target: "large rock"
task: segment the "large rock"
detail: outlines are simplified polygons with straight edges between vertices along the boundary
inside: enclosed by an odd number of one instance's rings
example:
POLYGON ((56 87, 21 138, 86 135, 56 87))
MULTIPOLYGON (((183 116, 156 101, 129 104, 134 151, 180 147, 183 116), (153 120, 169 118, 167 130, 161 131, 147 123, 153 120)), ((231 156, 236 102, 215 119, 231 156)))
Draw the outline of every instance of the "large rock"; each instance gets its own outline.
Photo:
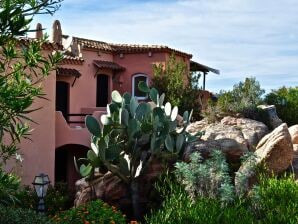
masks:
POLYGON ((227 125, 235 127, 241 130, 242 133, 248 144, 250 151, 254 151, 258 143, 261 139, 263 137, 269 132, 267 127, 264 123, 257 121, 245 118, 235 118, 228 116, 229 117, 224 117, 221 121, 221 123, 227 125))
MULTIPOLYGON (((93 181, 88 181, 84 178, 76 182, 76 191, 77 189, 76 197, 74 203, 75 207, 76 207, 87 202, 98 198, 103 200, 109 204, 117 207, 123 211, 127 214, 131 211, 131 202, 129 186, 128 186, 116 176, 109 172, 105 174, 101 174, 97 173, 93 181)), ((151 161, 151 165, 148 169, 145 175, 139 179, 140 201, 142 204, 142 208, 146 210, 146 206, 148 203, 148 197, 152 191, 153 183, 160 174, 164 171, 166 166, 161 159, 155 158, 151 161)))
POLYGON ((293 144, 293 150, 294 152, 292 165, 295 176, 295 177, 297 180, 298 182, 298 144, 293 144))
POLYGON ((271 129, 275 129, 277 127, 282 124, 282 120, 279 118, 277 114, 275 105, 260 105, 257 107, 263 111, 263 113, 261 114, 263 121, 264 119, 264 123, 266 123, 271 129))
MULTIPOLYGON (((290 165, 293 159, 293 147, 290 134, 288 130, 287 125, 284 123, 275 129, 275 130, 263 137, 257 146, 257 150, 255 152, 256 159, 255 160, 255 166, 264 165, 269 173, 277 175, 286 170, 290 165)), ((235 181, 236 190, 239 192, 243 191, 247 191, 255 183, 256 177, 256 173, 254 167, 250 161, 246 161, 240 168, 236 174, 235 181)))
POLYGON ((184 158, 186 161, 189 160, 189 155, 194 152, 197 151, 202 153, 203 157, 208 157, 211 151, 215 149, 219 149, 225 153, 229 161, 234 162, 239 162, 242 155, 250 150, 250 151, 254 151, 258 142, 264 135, 268 133, 268 129, 263 123, 248 119, 242 118, 224 117, 220 123, 209 124, 206 120, 199 121, 191 124, 187 129, 189 133, 193 134, 199 131, 205 132, 201 139, 187 146, 185 151, 184 158))
POLYGON ((298 124, 296 125, 292 125, 294 126, 289 127, 289 132, 291 136, 292 142, 294 144, 298 144, 298 124))

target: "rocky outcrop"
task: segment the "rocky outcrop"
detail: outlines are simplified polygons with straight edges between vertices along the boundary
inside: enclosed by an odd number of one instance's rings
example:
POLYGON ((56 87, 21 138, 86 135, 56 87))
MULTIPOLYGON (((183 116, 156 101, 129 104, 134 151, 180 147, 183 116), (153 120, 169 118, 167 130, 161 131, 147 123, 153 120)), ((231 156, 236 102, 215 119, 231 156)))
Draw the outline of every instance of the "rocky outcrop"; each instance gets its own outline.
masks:
MULTIPOLYGON (((129 186, 128 186, 116 176, 111 173, 112 172, 108 172, 104 174, 97 173, 93 181, 88 181, 84 178, 76 182, 76 195, 74 203, 75 207, 76 207, 89 201, 98 198, 103 200, 109 204, 117 207, 123 211, 129 212, 131 207, 131 202, 129 186)), ((165 170, 165 166, 163 162, 159 159, 155 158, 152 162, 145 175, 138 180, 140 185, 139 187, 140 191, 140 200, 144 208, 145 208, 148 201, 148 196, 149 196, 153 186, 153 183, 160 174, 165 170)))
MULTIPOLYGON (((257 146, 257 149, 254 154, 256 155, 255 164, 256 166, 263 165, 265 166, 269 174, 279 174, 287 169, 290 165, 293 159, 293 153, 294 155, 293 146, 291 141, 291 137, 286 124, 284 123, 275 129, 275 130, 263 137, 257 146)), ((255 182, 256 174, 254 167, 251 162, 252 161, 247 161, 242 165, 236 175, 235 180, 235 186, 238 192, 240 192, 244 189, 246 190, 250 188, 255 182)))
POLYGON ((293 144, 293 150, 294 152, 293 157, 292 168, 295 175, 295 177, 297 180, 298 182, 298 144, 293 144))
POLYGON ((245 153, 249 151, 254 151, 258 142, 264 135, 268 133, 268 128, 263 123, 256 121, 248 119, 242 118, 226 117, 221 120, 221 123, 209 124, 204 120, 190 124, 190 126, 186 129, 189 133, 193 134, 199 131, 205 132, 201 139, 187 146, 184 154, 184 158, 187 162, 190 154, 196 151, 201 152, 204 158, 208 156, 212 150, 217 149, 223 151, 226 155, 229 161, 234 162, 239 162, 241 156, 245 153))
POLYGON ((271 129, 275 129, 277 127, 282 124, 282 120, 279 118, 277 114, 275 105, 259 105, 258 108, 262 110, 260 113, 261 117, 264 121, 271 129))
POLYGON ((292 142, 294 144, 298 144, 298 125, 294 125, 290 127, 289 128, 289 132, 291 136, 292 142))

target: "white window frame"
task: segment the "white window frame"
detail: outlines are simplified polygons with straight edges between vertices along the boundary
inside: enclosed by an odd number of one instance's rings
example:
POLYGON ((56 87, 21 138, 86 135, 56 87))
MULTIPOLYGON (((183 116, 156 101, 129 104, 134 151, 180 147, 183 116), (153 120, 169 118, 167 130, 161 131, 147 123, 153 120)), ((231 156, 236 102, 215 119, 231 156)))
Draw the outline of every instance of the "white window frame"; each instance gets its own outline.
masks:
POLYGON ((137 98, 139 100, 146 100, 148 97, 147 96, 143 97, 139 96, 135 96, 135 78, 140 77, 145 77, 146 79, 146 83, 148 86, 149 80, 148 75, 147 75, 143 73, 138 73, 132 76, 132 96, 137 98))

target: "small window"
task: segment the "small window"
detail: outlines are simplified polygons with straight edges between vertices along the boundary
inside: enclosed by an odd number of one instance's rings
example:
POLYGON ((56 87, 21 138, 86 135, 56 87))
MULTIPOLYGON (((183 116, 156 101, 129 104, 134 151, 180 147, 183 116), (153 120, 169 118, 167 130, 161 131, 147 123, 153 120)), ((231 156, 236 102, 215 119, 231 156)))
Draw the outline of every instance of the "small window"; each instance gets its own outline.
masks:
POLYGON ((146 93, 142 92, 138 89, 138 86, 139 82, 143 81, 147 83, 148 86, 148 79, 147 75, 143 74, 137 74, 133 76, 132 83, 132 95, 136 97, 141 100, 143 99, 147 99, 147 97, 146 93))

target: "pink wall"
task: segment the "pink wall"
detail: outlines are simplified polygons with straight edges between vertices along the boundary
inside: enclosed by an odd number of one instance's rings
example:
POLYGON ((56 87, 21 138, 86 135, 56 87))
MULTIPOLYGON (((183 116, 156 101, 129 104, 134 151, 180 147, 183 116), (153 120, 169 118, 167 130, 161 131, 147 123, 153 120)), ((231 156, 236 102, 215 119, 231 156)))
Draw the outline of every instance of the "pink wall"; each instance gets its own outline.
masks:
POLYGON ((30 118, 34 120, 38 124, 30 123, 30 126, 33 130, 30 137, 33 141, 22 140, 20 146, 20 152, 25 160, 21 163, 15 164, 14 162, 8 165, 7 169, 9 170, 13 169, 22 179, 22 183, 30 186, 35 176, 42 172, 49 175, 50 180, 54 181, 55 141, 55 85, 56 79, 55 72, 51 72, 51 74, 43 81, 42 85, 44 93, 46 93, 46 97, 49 100, 41 99, 35 99, 32 108, 43 107, 39 110, 29 114, 30 118))

